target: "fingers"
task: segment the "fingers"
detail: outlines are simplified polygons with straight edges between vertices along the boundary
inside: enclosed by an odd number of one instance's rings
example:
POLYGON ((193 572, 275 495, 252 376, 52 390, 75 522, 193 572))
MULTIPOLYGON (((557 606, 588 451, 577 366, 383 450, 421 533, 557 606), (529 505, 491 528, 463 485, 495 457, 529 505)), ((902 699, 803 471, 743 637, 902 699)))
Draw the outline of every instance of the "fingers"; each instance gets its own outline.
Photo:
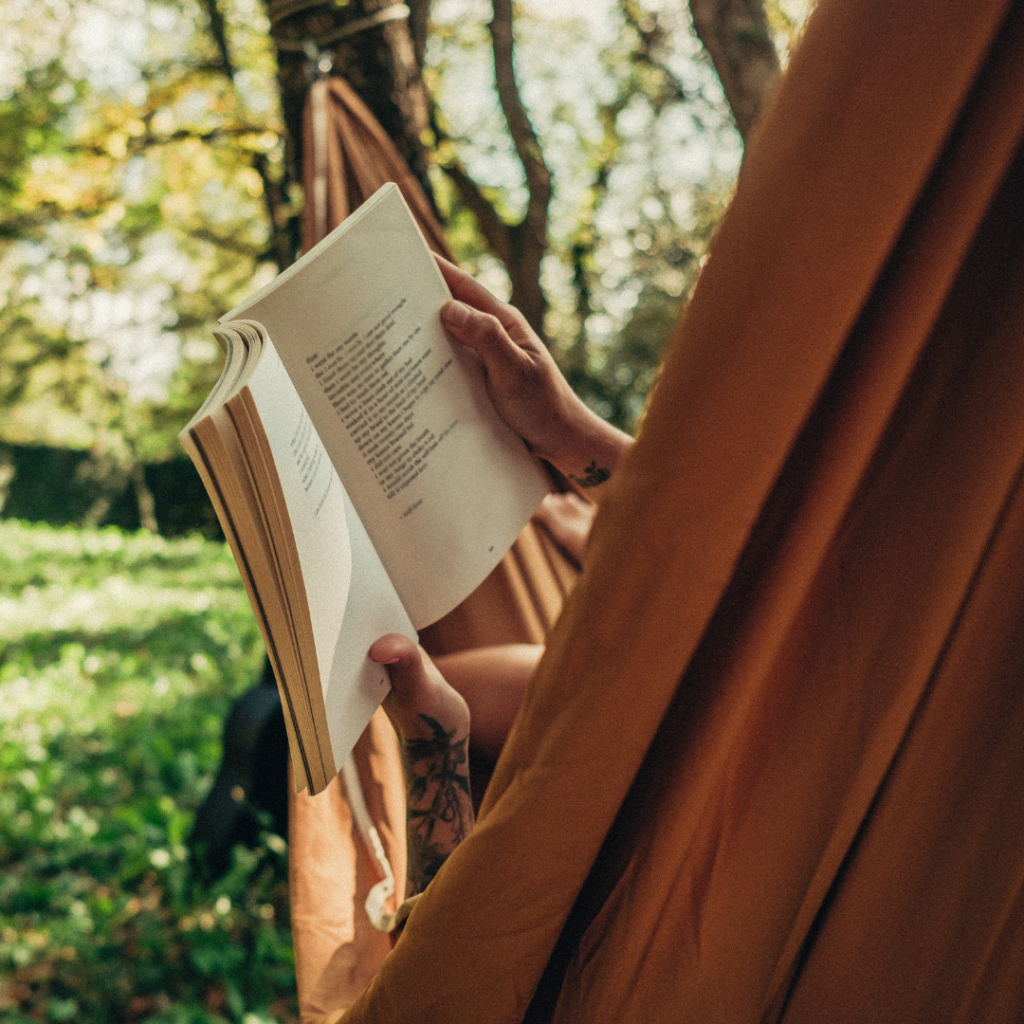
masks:
POLYGON ((372 660, 387 667, 391 681, 393 693, 399 704, 414 711, 429 698, 432 681, 427 671, 426 656, 414 642, 405 636, 392 633, 380 638, 370 648, 369 655, 372 660))
MULTIPOLYGON (((577 472, 598 457, 602 466, 615 464, 608 459, 619 451, 605 453, 611 442, 594 446, 591 441, 615 429, 607 426, 573 393, 547 348, 519 312, 496 299, 482 286, 453 265, 437 257, 437 262, 456 299, 443 304, 440 313, 442 322, 455 340, 476 352, 483 362, 488 393, 498 414, 535 455, 545 458, 565 473, 577 472)), ((616 431, 615 444, 620 443, 616 431)))
POLYGON ((457 341, 477 352, 483 359, 489 373, 508 371, 520 372, 532 363, 532 355, 521 345, 516 343, 499 320, 491 314, 485 313, 457 301, 449 301, 441 308, 440 315, 443 323, 457 341))
POLYGON ((517 376, 530 372, 549 358, 548 351, 516 308, 499 300, 468 274, 439 256, 434 256, 455 298, 445 303, 440 310, 441 320, 456 340, 477 352, 483 359, 489 373, 511 373, 517 376))
POLYGON ((500 300, 470 275, 445 259, 435 254, 435 259, 442 274, 455 299, 475 309, 493 316, 506 328, 518 324, 518 318, 514 309, 500 300))

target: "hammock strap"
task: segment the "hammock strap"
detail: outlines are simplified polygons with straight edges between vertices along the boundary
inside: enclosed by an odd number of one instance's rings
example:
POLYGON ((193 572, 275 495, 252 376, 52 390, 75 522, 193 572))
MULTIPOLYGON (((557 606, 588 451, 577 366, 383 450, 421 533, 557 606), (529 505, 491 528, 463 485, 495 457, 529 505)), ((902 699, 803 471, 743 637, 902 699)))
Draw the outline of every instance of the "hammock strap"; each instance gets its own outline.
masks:
MULTIPOLYGON (((362 18, 356 19, 316 36, 300 40, 276 39, 276 44, 279 50, 291 52, 305 52, 310 41, 319 50, 352 36, 389 22, 407 19, 410 15, 410 9, 404 2, 391 5, 362 18)), ((322 5, 322 0, 294 0, 293 3, 276 5, 271 14, 272 23, 276 23, 286 17, 306 9, 322 5)))

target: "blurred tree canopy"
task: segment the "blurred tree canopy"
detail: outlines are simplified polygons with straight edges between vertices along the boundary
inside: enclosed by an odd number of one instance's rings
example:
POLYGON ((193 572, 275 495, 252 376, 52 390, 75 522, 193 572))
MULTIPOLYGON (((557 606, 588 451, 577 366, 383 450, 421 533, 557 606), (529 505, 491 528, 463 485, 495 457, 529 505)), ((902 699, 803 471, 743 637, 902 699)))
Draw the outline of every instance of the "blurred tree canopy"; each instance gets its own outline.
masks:
MULTIPOLYGON (((156 526, 140 466, 177 455, 176 433, 201 402, 221 367, 210 326, 220 314, 291 261, 298 250, 302 198, 295 135, 305 90, 317 73, 343 74, 364 97, 431 194, 458 257, 490 287, 516 302, 549 343, 573 385, 594 408, 629 431, 636 427, 670 325, 693 282, 741 161, 742 141, 757 118, 813 0, 522 0, 412 0, 400 11, 383 0, 241 0, 0 0, 7 37, 0 73, 0 442, 88 448, 90 472, 114 495, 134 480, 144 524, 156 526)), ((100 523, 106 511, 100 500, 88 516, 100 523)))

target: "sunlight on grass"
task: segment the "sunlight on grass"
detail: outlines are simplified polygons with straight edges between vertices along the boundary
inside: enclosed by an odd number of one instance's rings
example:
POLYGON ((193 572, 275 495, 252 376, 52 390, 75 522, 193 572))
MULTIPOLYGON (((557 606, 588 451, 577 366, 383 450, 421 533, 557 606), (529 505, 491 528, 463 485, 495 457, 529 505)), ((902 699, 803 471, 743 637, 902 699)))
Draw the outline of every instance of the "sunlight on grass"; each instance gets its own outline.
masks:
POLYGON ((294 1021, 294 969, 288 926, 285 843, 268 833, 255 850, 237 849, 232 871, 210 888, 193 876, 186 844, 193 817, 218 765, 222 724, 232 699, 252 684, 262 667, 262 644, 233 562, 225 546, 194 539, 175 541, 111 530, 58 529, 0 521, 0 1016, 5 1022, 50 1021, 294 1021))

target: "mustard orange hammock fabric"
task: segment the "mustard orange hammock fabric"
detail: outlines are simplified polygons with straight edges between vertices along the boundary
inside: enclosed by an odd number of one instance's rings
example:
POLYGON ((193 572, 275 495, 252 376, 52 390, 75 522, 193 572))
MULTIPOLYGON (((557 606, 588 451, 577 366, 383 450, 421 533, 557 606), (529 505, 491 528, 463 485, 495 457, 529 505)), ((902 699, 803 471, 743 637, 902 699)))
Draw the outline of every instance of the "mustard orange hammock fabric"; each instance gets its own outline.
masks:
POLYGON ((989 0, 822 0, 742 171, 737 193, 673 345, 640 438, 599 515, 583 577, 552 634, 545 659, 497 769, 476 829, 432 882, 377 976, 344 1022, 715 1022, 1018 1021, 1024 1018, 1024 329, 1024 3, 989 0))

